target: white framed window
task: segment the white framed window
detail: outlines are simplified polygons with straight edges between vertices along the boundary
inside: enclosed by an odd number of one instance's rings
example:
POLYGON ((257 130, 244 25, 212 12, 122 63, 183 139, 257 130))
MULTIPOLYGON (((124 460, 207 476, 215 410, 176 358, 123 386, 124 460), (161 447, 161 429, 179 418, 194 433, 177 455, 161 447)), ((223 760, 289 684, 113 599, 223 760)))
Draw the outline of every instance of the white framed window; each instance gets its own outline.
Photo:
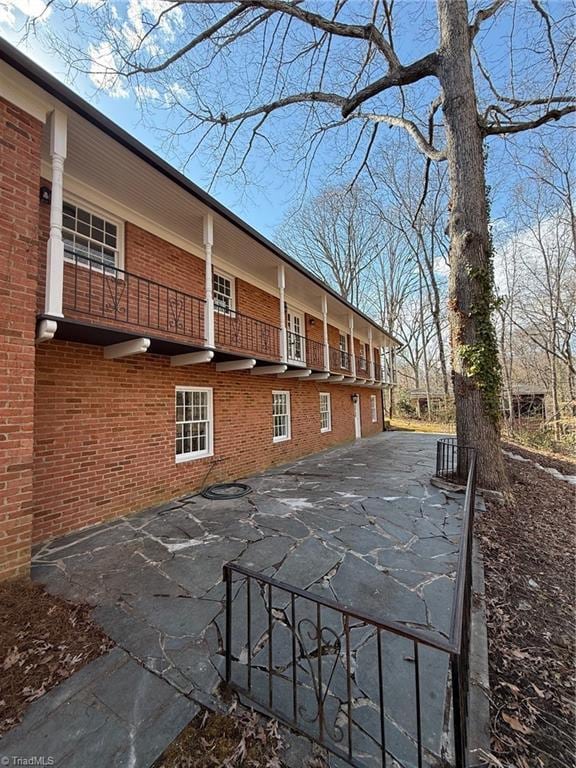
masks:
POLYGON ((340 332, 339 337, 340 362, 342 368, 347 368, 349 363, 348 352, 348 338, 347 334, 340 332))
POLYGON ((235 309, 235 278, 221 272, 213 272, 213 289, 214 307, 216 311, 225 314, 231 314, 235 309))
POLYGON ((176 463, 213 455, 213 401, 211 388, 198 388, 176 387, 176 424, 175 447, 176 463))
POLYGON ((332 427, 331 422, 331 402, 330 393, 323 393, 319 393, 320 403, 320 431, 323 433, 330 432, 332 427))
POLYGON ((374 424, 378 421, 377 400, 377 395, 370 395, 371 420, 374 424))
POLYGON ((273 442, 280 442, 290 440, 291 436, 290 411, 290 392, 286 391, 272 391, 273 435, 273 442))
POLYGON ((62 227, 62 235, 64 246, 64 259, 80 266, 123 268, 123 223, 106 213, 66 194, 63 204, 62 227))

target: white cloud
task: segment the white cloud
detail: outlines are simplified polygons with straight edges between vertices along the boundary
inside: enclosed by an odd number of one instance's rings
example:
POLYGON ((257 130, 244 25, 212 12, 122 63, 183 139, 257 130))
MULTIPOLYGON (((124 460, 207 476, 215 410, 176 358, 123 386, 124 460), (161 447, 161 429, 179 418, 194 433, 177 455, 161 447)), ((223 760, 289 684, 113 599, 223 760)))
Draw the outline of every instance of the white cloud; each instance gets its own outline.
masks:
POLYGON ((90 45, 88 51, 91 61, 90 73, 89 74, 91 80, 99 89, 104 91, 113 98, 126 98, 130 95, 121 77, 117 74, 118 68, 116 64, 113 51, 109 43, 103 42, 97 45, 90 45))
POLYGON ((139 84, 134 87, 134 92, 137 97, 142 100, 156 100, 160 98, 160 92, 156 88, 149 86, 139 84))
POLYGON ((51 8, 45 0, 0 0, 0 24, 14 28, 31 18, 37 19, 39 21, 45 21, 49 16, 51 12, 51 8))

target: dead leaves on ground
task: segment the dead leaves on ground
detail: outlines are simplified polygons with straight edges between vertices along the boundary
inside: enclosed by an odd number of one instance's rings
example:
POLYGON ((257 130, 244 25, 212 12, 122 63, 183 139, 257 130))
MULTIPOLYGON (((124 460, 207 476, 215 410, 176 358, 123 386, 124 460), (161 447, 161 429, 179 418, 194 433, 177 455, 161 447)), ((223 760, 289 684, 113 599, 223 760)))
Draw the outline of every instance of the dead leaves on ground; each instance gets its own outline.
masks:
MULTIPOLYGON (((575 711, 574 638, 574 533, 576 522, 576 496, 574 487, 526 463, 509 460, 507 464, 515 501, 502 506, 488 504, 488 510, 478 521, 478 532, 485 562, 491 698, 492 766, 508 768, 565 768, 574 765, 576 717, 575 711)), ((545 456, 539 462, 546 466, 545 456)))
POLYGON ((0 658, 0 734, 19 722, 27 706, 88 662, 93 660, 114 645, 91 620, 89 606, 76 605, 47 594, 42 587, 27 580, 23 579, 0 584, 0 645, 5 655, 0 658))

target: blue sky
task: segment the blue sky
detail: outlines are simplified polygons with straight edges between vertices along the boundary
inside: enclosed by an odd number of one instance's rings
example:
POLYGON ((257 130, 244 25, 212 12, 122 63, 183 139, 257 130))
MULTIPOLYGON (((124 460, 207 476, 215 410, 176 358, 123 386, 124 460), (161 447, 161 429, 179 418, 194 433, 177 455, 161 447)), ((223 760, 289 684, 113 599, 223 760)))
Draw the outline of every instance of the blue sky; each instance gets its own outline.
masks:
MULTIPOLYGON (((188 151, 189 143, 182 139, 178 148, 168 148, 161 132, 174 118, 150 102, 145 117, 132 94, 114 97, 102 89, 98 89, 87 75, 77 73, 70 79, 65 63, 45 45, 46 34, 60 32, 58 12, 50 13, 38 25, 40 39, 31 33, 23 42, 23 26, 29 14, 40 13, 45 0, 0 0, 0 33, 39 64, 75 90, 108 116, 181 170, 183 153, 188 151)), ((245 184, 231 183, 227 177, 217 178, 211 192, 222 202, 266 235, 274 239, 278 226, 301 192, 296 173, 284 163, 271 162, 270 154, 256 151, 252 158, 248 180, 245 184)), ((404 29, 400 26, 398 36, 398 51, 401 58, 407 61, 433 48, 433 23, 435 12, 434 4, 412 0, 403 0, 406 9, 404 29)), ((502 221, 508 215, 510 190, 516 179, 515 168, 511 163, 507 145, 498 137, 490 142, 490 166, 489 181, 493 190, 493 216, 502 221)), ((483 52, 493 71, 505 81, 508 63, 505 50, 512 21, 511 15, 489 30, 483 42, 483 52)), ((217 157, 205 149, 192 156, 184 171, 194 181, 205 188, 216 167, 217 157)), ((319 189, 324 184, 334 183, 332 165, 334 150, 325 144, 317 159, 311 181, 311 189, 319 189)), ((117 0, 118 7, 128 15, 136 2, 152 7, 160 0, 117 0)), ((91 38, 92 30, 79 29, 75 39, 91 38)), ((88 8, 95 0, 81 0, 81 4, 88 8)), ((422 90, 422 100, 429 100, 429 94, 422 90)), ((246 49, 246 60, 250 61, 251 51, 246 49)))

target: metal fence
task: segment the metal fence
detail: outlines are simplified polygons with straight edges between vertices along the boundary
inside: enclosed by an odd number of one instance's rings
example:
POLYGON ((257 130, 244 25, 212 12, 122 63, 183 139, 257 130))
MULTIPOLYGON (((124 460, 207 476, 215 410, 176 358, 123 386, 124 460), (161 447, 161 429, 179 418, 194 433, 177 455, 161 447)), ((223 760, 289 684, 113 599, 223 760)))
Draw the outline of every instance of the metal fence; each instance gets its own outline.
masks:
POLYGON ((307 364, 311 369, 325 370, 325 349, 324 344, 325 343, 310 339, 306 339, 306 358, 307 364))
POLYGON ((330 370, 336 372, 351 372, 351 357, 350 353, 340 349, 332 347, 329 347, 329 356, 330 370))
POLYGON ((437 443, 436 468, 436 477, 462 485, 466 484, 469 474, 470 468, 475 452, 473 448, 465 446, 459 446, 455 437, 441 439, 437 443))
POLYGON ((139 276, 82 255, 70 253, 66 258, 63 287, 63 306, 68 316, 79 315, 129 326, 135 331, 158 331, 197 342, 204 342, 205 304, 204 299, 139 276), (70 268, 71 261, 75 268, 70 268))
POLYGON ((276 326, 243 314, 234 310, 223 312, 216 312, 214 320, 215 342, 216 347, 239 352, 246 352, 274 360, 280 360, 280 328, 276 326))
POLYGON ((467 766, 467 726, 472 576, 472 544, 476 479, 476 458, 472 455, 469 467, 462 532, 449 637, 447 638, 368 614, 325 597, 231 563, 224 566, 226 593, 226 621, 224 642, 226 683, 257 709, 276 718, 315 741, 352 766, 365 766, 362 755, 369 753, 369 765, 418 765, 436 765, 423 724, 423 712, 450 692, 451 741, 449 763, 460 768, 467 766), (422 665, 445 671, 443 689, 429 690, 423 680, 422 665), (386 685, 390 669, 401 664, 406 676, 402 690, 386 685), (402 759, 397 752, 399 735, 397 724, 399 710, 404 714, 403 728, 409 756, 402 759), (355 656, 361 639, 368 677, 361 682, 355 656))

